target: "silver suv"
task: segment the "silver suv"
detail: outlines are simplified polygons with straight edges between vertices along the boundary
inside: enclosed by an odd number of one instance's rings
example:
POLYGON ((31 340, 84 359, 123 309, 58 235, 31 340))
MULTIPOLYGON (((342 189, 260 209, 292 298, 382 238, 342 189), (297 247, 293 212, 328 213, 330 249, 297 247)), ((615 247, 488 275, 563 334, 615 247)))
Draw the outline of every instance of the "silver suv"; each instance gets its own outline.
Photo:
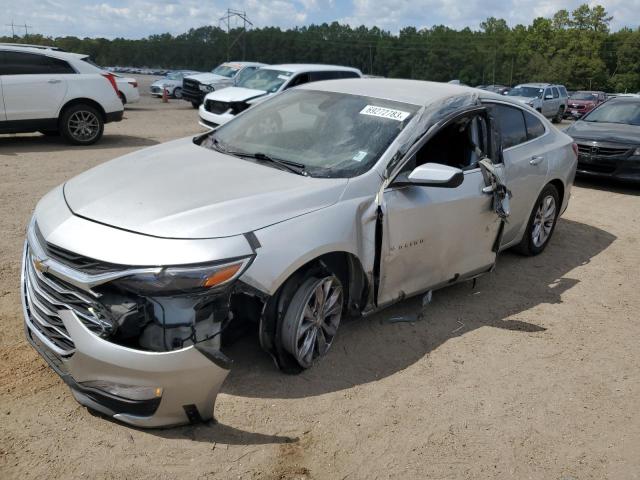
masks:
POLYGON ((519 85, 509 91, 507 95, 533 108, 548 118, 552 119, 553 123, 559 123, 567 109, 568 99, 568 95, 566 89, 563 85, 554 85, 546 83, 528 83, 519 85))

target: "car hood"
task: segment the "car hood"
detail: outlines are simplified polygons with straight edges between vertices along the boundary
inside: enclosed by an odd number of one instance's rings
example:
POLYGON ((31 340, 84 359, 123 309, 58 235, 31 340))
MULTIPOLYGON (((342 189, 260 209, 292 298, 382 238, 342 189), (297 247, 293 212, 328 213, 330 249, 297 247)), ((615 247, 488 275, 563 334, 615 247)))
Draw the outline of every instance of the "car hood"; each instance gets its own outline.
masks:
POLYGON ((233 80, 229 78, 219 75, 211 73, 202 73, 198 74, 192 75, 184 78, 194 79, 198 81, 203 84, 209 84, 207 85, 218 83, 231 83, 233 80))
POLYGON ((161 79, 152 83, 151 86, 161 87, 165 85, 181 85, 182 81, 180 80, 166 79, 161 79))
POLYGON ((208 94, 206 97, 207 99, 225 102, 233 102, 244 101, 258 97, 266 94, 268 92, 261 90, 244 88, 242 87, 231 87, 208 94))
POLYGON ((509 96, 507 97, 511 99, 517 101, 521 103, 527 104, 533 101, 537 97, 531 97, 513 96, 509 96))
POLYGON ((595 122, 577 121, 565 131, 575 139, 620 143, 636 145, 640 144, 640 126, 629 125, 625 124, 605 123, 595 122))
POLYGON ((305 177, 256 162, 227 155, 195 145, 190 137, 132 153, 98 166, 68 181, 64 186, 64 193, 67 204, 74 214, 100 223, 135 232, 164 238, 212 238, 232 236, 252 231, 332 205, 340 199, 349 180, 305 177))

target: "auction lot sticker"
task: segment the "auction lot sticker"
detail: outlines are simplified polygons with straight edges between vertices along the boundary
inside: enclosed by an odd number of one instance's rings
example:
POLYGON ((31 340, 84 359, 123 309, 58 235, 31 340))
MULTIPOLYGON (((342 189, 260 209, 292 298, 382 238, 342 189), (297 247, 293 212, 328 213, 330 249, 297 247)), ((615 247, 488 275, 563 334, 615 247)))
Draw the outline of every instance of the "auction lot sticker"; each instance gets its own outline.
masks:
POLYGON ((378 117, 391 119, 399 121, 404 121, 410 114, 409 112, 381 107, 371 105, 367 105, 360 113, 361 114, 374 116, 378 117))

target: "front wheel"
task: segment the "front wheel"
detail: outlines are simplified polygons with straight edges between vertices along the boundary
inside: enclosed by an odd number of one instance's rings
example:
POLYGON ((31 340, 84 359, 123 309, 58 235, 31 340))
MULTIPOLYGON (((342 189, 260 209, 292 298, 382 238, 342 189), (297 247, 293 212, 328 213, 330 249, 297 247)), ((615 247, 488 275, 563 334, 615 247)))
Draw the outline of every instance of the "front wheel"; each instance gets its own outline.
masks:
POLYGON ((100 139, 103 133, 104 127, 104 122, 102 116, 99 111, 90 105, 82 104, 77 104, 66 109, 63 113, 60 120, 60 129, 63 136, 70 142, 77 145, 89 145, 94 143, 100 139))
POLYGON ((191 103, 193 108, 196 109, 198 109, 200 105, 200 103, 195 101, 192 101, 191 103))
POLYGON ((173 94, 174 98, 179 99, 183 98, 182 97, 182 90, 180 87, 176 87, 173 92, 173 94))
POLYGON ((342 315, 344 302, 343 287, 339 279, 331 274, 314 274, 304 279, 293 296, 284 314, 281 332, 281 341, 285 350, 291 354, 301 368, 308 369, 312 364, 327 353, 331 346, 338 329, 342 315))
POLYGON ((552 185, 547 185, 540 194, 531 213, 525 233, 520 243, 515 248, 519 253, 530 256, 538 255, 545 249, 555 229, 560 207, 559 195, 557 189, 552 185))

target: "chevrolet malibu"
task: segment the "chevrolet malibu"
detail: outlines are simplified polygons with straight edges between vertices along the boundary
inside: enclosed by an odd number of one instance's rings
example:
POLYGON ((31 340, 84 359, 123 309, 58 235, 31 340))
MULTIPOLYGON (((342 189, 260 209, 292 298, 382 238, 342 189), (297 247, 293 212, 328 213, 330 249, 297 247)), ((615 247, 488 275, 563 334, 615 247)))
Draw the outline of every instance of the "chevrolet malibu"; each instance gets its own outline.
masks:
POLYGON ((69 386, 79 403, 123 422, 144 427, 174 425, 212 418, 216 396, 233 363, 223 351, 233 338, 253 328, 260 343, 284 372, 299 373, 329 353, 343 317, 368 315, 408 297, 467 280, 492 271, 499 251, 512 247, 529 256, 541 253, 550 242, 558 217, 567 206, 578 160, 572 139, 551 126, 542 115, 504 96, 456 85, 405 80, 353 79, 313 83, 286 91, 258 105, 212 132, 135 152, 92 169, 56 188, 39 201, 28 229, 23 258, 22 296, 27 339, 69 386))

